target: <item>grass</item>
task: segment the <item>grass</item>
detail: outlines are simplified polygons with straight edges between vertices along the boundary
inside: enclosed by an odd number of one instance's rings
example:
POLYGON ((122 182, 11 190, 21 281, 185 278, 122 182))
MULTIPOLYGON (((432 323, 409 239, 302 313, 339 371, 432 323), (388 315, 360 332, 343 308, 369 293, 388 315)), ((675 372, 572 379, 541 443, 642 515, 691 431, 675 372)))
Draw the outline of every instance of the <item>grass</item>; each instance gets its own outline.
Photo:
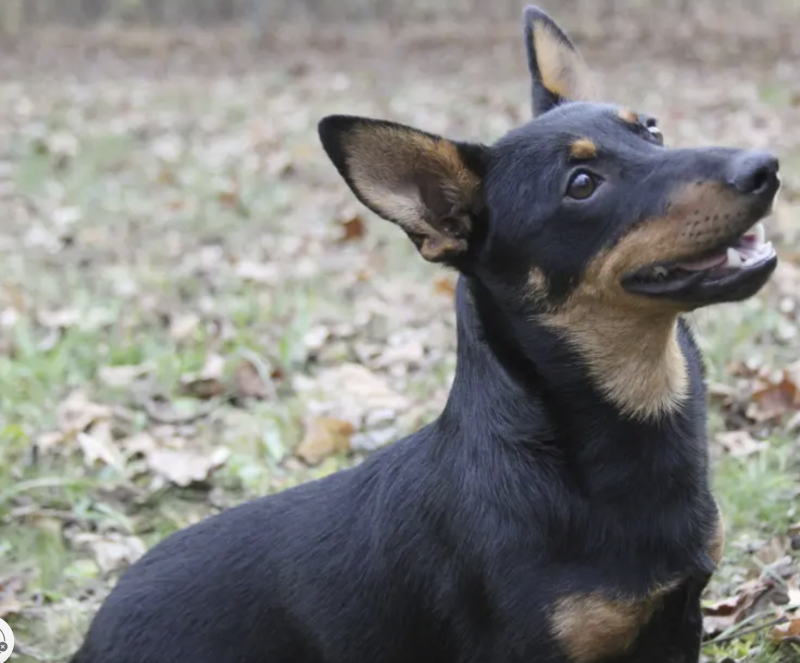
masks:
MULTIPOLYGON (((413 54, 388 78, 351 54, 304 53, 306 73, 251 65, 244 74, 199 71, 156 78, 137 70, 135 63, 71 79, 23 78, 0 83, 0 106, 13 109, 0 135, 7 148, 0 158, 0 385, 0 581, 0 609, 17 635, 19 661, 62 660, 76 647, 92 614, 128 558, 178 529, 239 501, 292 486, 358 461, 369 442, 362 434, 393 440, 433 418, 441 407, 453 369, 453 310, 442 272, 422 262, 399 232, 360 211, 321 154, 313 127, 319 117, 334 110, 393 117, 437 131, 498 132, 527 115, 527 98, 517 51, 507 51, 514 63, 457 74, 476 84, 493 79, 494 95, 459 100, 449 72, 435 71, 422 80, 413 54), (308 421, 322 413, 356 423, 356 454, 325 453, 317 466, 301 463, 295 455, 308 421), (388 424, 379 400, 339 392, 324 375, 347 364, 364 365, 396 408, 396 423, 388 424), (361 213, 366 234, 342 243, 342 221, 361 213), (181 487, 173 479, 192 463, 199 463, 201 480, 181 487), (217 448, 227 450, 227 461, 215 471, 208 469, 217 448), (156 464, 154 450, 175 452, 170 463, 156 464)), ((779 423, 753 424, 735 407, 712 404, 711 433, 746 428, 769 445, 741 459, 714 447, 714 484, 729 529, 724 563, 708 591, 709 600, 734 594, 742 581, 761 573, 756 554, 798 519, 797 435, 779 423)), ((733 373, 743 361, 779 369, 800 355, 796 318, 778 311, 772 290, 744 305, 723 307, 695 316, 712 380, 746 397, 748 385, 733 373)), ((699 131, 728 143, 713 123, 700 119, 707 79, 668 63, 639 60, 633 70, 621 65, 609 82, 613 90, 640 97, 651 85, 653 71, 675 66, 685 88, 649 99, 676 142, 696 142, 699 131), (672 102, 699 112, 670 115, 672 102)), ((768 629, 705 648, 708 658, 772 663, 799 659, 790 646, 772 647, 768 629)), ((787 121, 773 130, 796 125, 779 77, 756 84, 741 117, 769 113, 787 121)), ((721 96, 731 80, 748 80, 747 72, 720 70, 713 79, 721 96)), ((780 135, 787 157, 799 154, 797 137, 780 135)), ((787 218, 799 210, 791 199, 779 211, 787 218)))

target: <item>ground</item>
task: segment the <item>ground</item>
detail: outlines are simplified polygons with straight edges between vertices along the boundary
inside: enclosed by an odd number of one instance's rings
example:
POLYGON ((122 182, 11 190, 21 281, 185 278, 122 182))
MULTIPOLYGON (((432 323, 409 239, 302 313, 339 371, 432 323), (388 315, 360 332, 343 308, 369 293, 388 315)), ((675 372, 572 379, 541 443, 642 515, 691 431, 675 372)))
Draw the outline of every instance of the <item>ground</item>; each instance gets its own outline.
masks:
MULTIPOLYGON (((252 51, 231 34, 199 40, 149 35, 101 35, 81 44, 61 33, 40 44, 16 43, 2 59, 0 158, 0 615, 16 630, 18 661, 62 661, 76 648, 94 610, 125 566, 170 532, 242 500, 328 474, 433 419, 443 404, 454 366, 453 274, 423 262, 402 233, 358 206, 317 143, 316 123, 325 113, 342 112, 392 118, 453 137, 490 140, 530 116, 527 78, 518 28, 460 36, 451 31, 361 32, 294 41, 286 37, 252 51)), ((723 563, 706 596, 707 661, 797 661, 795 607, 800 606, 798 489, 800 252, 796 251, 800 200, 800 96, 792 55, 745 45, 731 58, 724 39, 704 41, 701 58, 657 39, 603 41, 595 35, 585 47, 606 97, 658 116, 669 145, 716 143, 774 149, 782 159, 784 190, 767 232, 780 247, 781 267, 757 299, 693 315, 709 368, 714 485, 726 519, 727 541, 723 563)))

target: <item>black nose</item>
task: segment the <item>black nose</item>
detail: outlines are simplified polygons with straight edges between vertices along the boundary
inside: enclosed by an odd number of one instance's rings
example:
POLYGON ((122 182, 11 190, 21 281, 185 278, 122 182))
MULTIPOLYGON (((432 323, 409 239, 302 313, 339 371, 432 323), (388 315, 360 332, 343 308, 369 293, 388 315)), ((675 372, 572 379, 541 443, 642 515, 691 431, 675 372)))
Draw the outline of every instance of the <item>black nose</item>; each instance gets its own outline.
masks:
POLYGON ((779 167, 779 161, 775 156, 767 152, 755 151, 749 151, 741 154, 735 161, 732 168, 730 183, 739 191, 745 194, 758 195, 773 195, 777 190, 779 183, 778 173, 779 167))

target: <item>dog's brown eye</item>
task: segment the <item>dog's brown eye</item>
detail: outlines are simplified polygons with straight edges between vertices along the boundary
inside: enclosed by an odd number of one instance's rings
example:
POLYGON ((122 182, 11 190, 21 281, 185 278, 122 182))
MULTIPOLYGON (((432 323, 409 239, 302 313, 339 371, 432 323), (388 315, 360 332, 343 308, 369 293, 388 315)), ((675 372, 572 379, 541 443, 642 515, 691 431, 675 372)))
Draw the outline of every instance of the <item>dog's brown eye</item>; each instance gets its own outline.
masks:
POLYGON ((655 119, 649 119, 646 123, 646 128, 651 137, 659 144, 663 145, 664 141, 662 132, 657 125, 655 119))
POLYGON ((597 181, 595 177, 586 171, 579 171, 572 176, 567 189, 567 196, 577 200, 584 200, 590 197, 594 192, 597 186, 597 181))

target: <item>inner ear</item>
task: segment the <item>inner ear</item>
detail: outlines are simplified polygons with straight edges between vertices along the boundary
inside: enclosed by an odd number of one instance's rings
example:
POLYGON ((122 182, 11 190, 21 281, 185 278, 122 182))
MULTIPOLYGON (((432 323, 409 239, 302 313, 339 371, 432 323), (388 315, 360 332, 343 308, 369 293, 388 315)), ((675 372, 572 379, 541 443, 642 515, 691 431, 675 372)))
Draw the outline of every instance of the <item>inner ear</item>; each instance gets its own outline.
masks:
POLYGON ((543 11, 537 7, 529 6, 524 11, 525 33, 525 41, 529 70, 532 81, 532 97, 533 115, 538 116, 558 105, 567 101, 587 101, 593 99, 595 93, 588 67, 572 42, 563 30, 543 11))
POLYGON ((477 220, 482 210, 482 180, 486 151, 483 146, 456 142, 394 122, 337 115, 324 118, 319 125, 319 133, 324 149, 341 175, 359 200, 378 215, 399 225, 413 241, 424 258, 432 262, 447 262, 456 266, 469 254, 477 220))

